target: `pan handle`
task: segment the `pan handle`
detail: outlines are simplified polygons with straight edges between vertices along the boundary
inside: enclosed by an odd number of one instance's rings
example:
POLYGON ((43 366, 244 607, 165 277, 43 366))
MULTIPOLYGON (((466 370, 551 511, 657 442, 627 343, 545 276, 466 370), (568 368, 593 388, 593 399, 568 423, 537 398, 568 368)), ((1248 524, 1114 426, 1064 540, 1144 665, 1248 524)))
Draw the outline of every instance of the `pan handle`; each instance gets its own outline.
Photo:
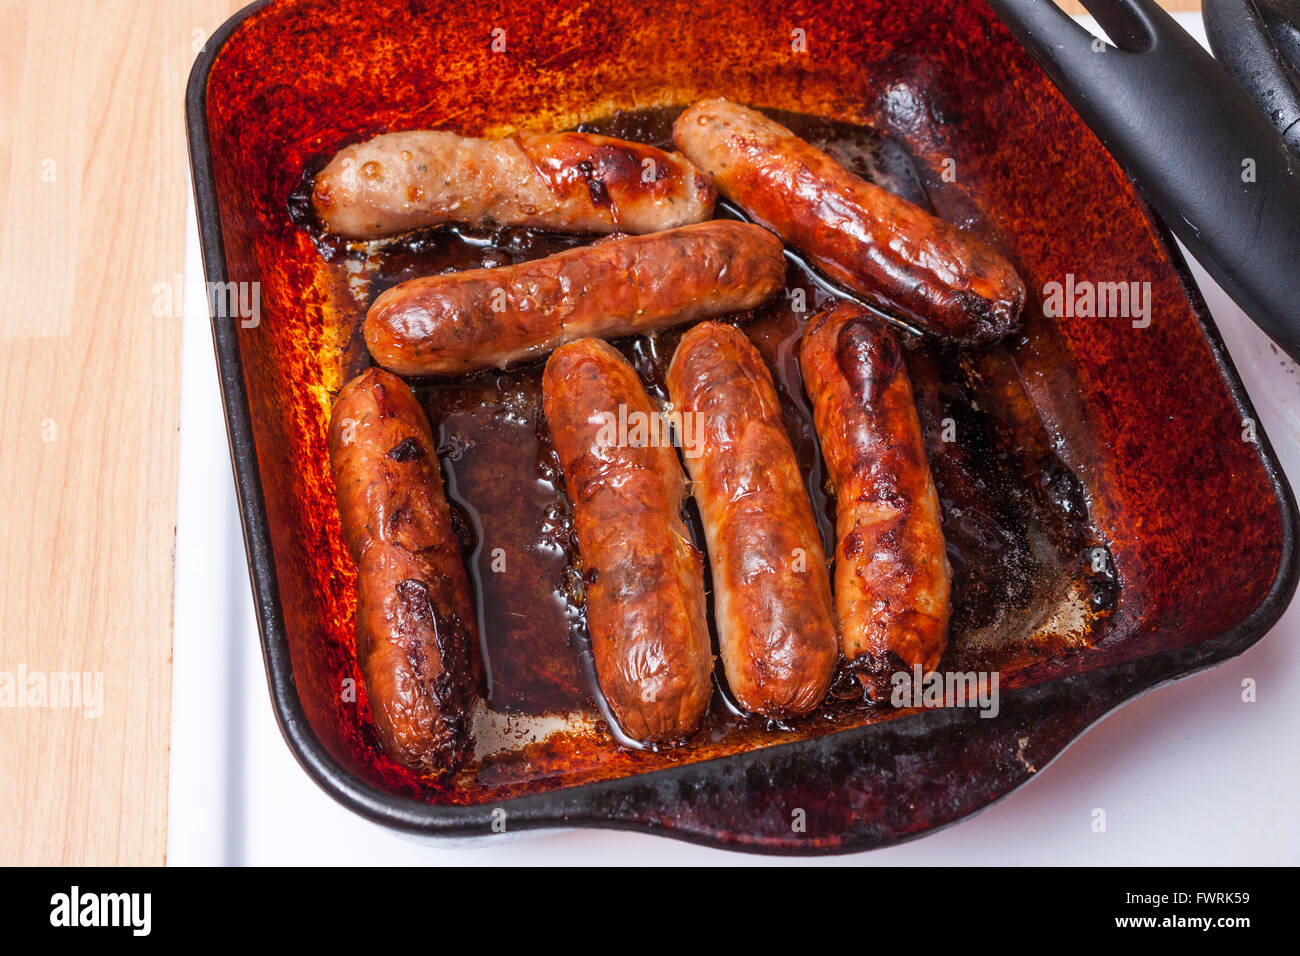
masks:
POLYGON ((1300 158, 1291 152, 1266 116, 1221 65, 1152 0, 1083 0, 1116 47, 1096 39, 1049 0, 989 0, 990 4, 1113 155, 1155 211, 1243 310, 1290 356, 1300 362, 1300 158))

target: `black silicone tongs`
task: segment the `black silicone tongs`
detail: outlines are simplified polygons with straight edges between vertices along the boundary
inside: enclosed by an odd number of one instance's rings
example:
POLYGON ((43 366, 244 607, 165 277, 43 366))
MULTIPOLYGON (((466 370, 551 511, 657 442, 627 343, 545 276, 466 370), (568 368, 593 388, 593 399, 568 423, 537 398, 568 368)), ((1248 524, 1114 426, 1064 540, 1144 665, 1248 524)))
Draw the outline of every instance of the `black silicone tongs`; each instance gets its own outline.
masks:
POLYGON ((1204 0, 1203 15, 1208 39, 1215 56, 1266 112, 1274 126, 1293 151, 1300 151, 1300 0, 1204 0))
MULTIPOLYGON (((1289 102, 1279 84, 1267 79, 1255 90, 1269 104, 1263 109, 1241 84, 1152 0, 1082 0, 1115 45, 1101 43, 1050 0, 989 0, 990 4, 1114 156, 1155 211, 1232 298, 1290 356, 1300 362, 1300 152, 1290 149, 1279 128, 1298 133, 1288 105, 1300 106, 1292 82, 1289 102)), ((1254 44, 1254 53, 1234 58, 1225 51, 1247 49, 1250 36, 1267 37, 1275 62, 1269 77, 1295 76, 1296 60, 1287 60, 1287 43, 1296 39, 1296 3, 1262 0, 1206 0, 1206 25, 1216 51, 1223 47, 1225 63, 1261 77, 1263 46, 1254 44), (1258 15, 1268 6, 1268 19, 1258 15)))

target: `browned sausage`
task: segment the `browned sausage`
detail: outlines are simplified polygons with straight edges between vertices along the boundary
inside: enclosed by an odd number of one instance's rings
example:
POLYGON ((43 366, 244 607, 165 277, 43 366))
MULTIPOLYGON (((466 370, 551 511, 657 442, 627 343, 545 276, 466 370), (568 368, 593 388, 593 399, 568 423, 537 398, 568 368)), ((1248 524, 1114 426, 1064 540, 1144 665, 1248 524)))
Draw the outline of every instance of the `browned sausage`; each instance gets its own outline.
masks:
POLYGON ((471 708, 477 693, 478 667, 475 611, 456 533, 453 529, 428 420, 415 397, 399 378, 374 368, 353 379, 342 389, 334 406, 329 431, 330 455, 343 534, 358 571, 356 626, 357 656, 379 739, 387 753, 405 766, 435 774, 451 771, 469 754, 471 708))
POLYGON ((962 343, 989 342, 1015 330, 1025 296, 1023 283, 1011 265, 988 245, 894 194, 856 176, 781 125, 755 111, 721 99, 699 101, 679 117, 674 126, 675 143, 696 164, 713 175, 721 192, 791 245, 804 251, 830 278, 876 302, 904 314, 923 330, 962 343))
POLYGON ((386 134, 343 148, 315 178, 313 204, 328 231, 352 239, 377 239, 417 228, 453 222, 487 226, 523 226, 567 232, 646 233, 706 220, 711 216, 717 194, 708 178, 682 156, 637 143, 576 132, 522 133, 499 140, 474 139, 440 131, 411 131, 386 134))
POLYGON ((894 336, 857 305, 843 303, 812 318, 802 341, 800 363, 836 504, 837 543, 834 582, 842 653, 875 699, 888 695, 890 673, 920 665, 926 673, 936 668, 945 647, 950 613, 950 572, 941 525, 940 504, 930 470, 902 351, 894 336))
POLYGON ((543 378, 544 410, 573 507, 574 530, 584 571, 587 618, 599 686, 623 732, 639 742, 677 741, 697 726, 711 697, 712 657, 706 615, 702 560, 681 517, 686 484, 672 443, 642 441, 631 430, 659 419, 634 370, 614 348, 597 339, 583 339, 558 348, 547 362, 543 378), (627 435, 619 435, 618 421, 631 425, 627 435))
POLYGON ((609 338, 662 329, 702 318, 752 309, 770 297, 784 282, 785 264, 780 240, 762 227, 730 221, 712 221, 652 235, 612 239, 521 264, 412 279, 383 292, 371 306, 363 327, 367 345, 378 364, 405 375, 452 376, 543 356, 564 342, 588 336, 609 338))
POLYGON ((705 321, 683 335, 666 376, 675 415, 679 416, 684 455, 706 534, 714 596, 714 617, 727 681, 737 701, 748 711, 779 718, 806 714, 823 700, 839 656, 829 574, 820 537, 768 367, 745 334, 733 326, 705 321))

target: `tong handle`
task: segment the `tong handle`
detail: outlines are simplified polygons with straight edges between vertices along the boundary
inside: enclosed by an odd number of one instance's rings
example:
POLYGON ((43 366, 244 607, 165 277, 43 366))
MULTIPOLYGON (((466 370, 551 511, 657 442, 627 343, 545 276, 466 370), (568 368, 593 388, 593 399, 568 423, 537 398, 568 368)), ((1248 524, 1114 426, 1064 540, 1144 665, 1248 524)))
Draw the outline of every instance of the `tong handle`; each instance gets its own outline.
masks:
POLYGON ((1049 0, 989 0, 990 4, 1119 163, 1154 210, 1242 309, 1290 356, 1300 362, 1300 158, 1289 149, 1269 118, 1213 57, 1152 0, 1083 0, 1116 46, 1098 40, 1049 0))
POLYGON ((1229 73, 1254 99, 1292 150, 1300 151, 1300 2, 1296 0, 1204 0, 1203 18, 1212 51, 1229 73))

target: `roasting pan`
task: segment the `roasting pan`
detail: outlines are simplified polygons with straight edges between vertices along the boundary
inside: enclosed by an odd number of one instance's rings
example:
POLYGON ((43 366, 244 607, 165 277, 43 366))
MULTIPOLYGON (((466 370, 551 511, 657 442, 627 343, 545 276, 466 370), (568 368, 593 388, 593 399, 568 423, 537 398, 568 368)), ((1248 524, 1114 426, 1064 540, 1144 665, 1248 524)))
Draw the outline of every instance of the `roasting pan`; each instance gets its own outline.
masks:
POLYGON ((1296 587, 1296 502, 1177 248, 1108 153, 982 0, 946 3, 942 17, 920 0, 803 3, 786 0, 697 0, 611 7, 580 2, 459 4, 416 0, 278 0, 244 8, 209 40, 193 68, 187 95, 189 143, 208 288, 256 297, 257 313, 213 307, 214 342, 268 681, 277 721, 297 760, 324 790, 348 808, 391 829, 430 839, 500 839, 503 833, 581 826, 636 830, 753 852, 815 854, 870 849, 912 838, 972 814, 1027 782, 1102 715, 1146 690, 1240 654, 1278 619, 1296 587), (958 169, 956 184, 1020 271, 1030 292, 1027 329, 1000 358, 1080 487, 1117 592, 1100 625, 1065 641, 1061 622, 1025 622, 1029 652, 1004 679, 997 718, 970 708, 925 709, 789 734, 779 731, 685 754, 620 755, 612 751, 574 771, 542 741, 530 757, 553 772, 512 786, 463 790, 430 787, 376 753, 362 706, 339 690, 357 675, 351 644, 351 568, 340 541, 325 444, 328 409, 348 346, 339 331, 347 280, 288 214, 304 171, 343 144, 387 129, 441 127, 469 134, 499 133, 520 125, 557 129, 614 113, 721 94, 751 104, 870 125, 905 144, 921 167, 958 169), (1042 289, 1069 276, 1151 283, 1151 322, 1043 315, 1042 289))

